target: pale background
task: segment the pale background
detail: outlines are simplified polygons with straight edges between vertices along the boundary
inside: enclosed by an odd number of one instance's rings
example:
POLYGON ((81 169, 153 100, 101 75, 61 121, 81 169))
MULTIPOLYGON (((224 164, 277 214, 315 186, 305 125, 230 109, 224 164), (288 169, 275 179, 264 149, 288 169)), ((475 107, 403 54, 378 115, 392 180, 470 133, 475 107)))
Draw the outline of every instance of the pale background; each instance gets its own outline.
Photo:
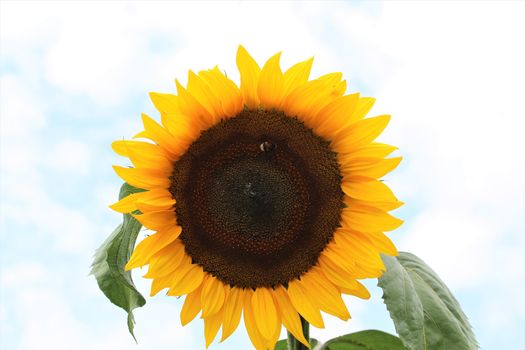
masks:
MULTIPOLYGON (((349 90, 379 98, 371 114, 391 113, 394 119, 380 140, 397 145, 404 160, 398 170, 387 177, 387 182, 406 205, 395 213, 407 222, 390 235, 401 250, 411 250, 429 263, 449 285, 469 317, 483 349, 515 349, 522 345, 525 326, 524 191, 524 1, 414 2, 234 2, 222 3, 114 2, 0 2, 1 154, 0 293, 0 345, 1 349, 112 349, 204 349, 203 328, 200 319, 183 328, 178 323, 182 300, 158 295, 136 312, 138 345, 128 336, 124 312, 107 301, 88 272, 93 251, 122 219, 106 207, 115 200, 121 181, 112 171, 111 164, 128 164, 109 149, 112 140, 128 138, 140 129, 140 112, 157 116, 147 96, 148 91, 174 92, 174 77, 185 81, 187 70, 209 68, 217 64, 236 80, 235 50, 242 43, 260 63, 282 49, 284 67, 315 54, 313 76, 341 70, 349 82, 349 90)), ((312 330, 313 335, 320 339, 372 327, 394 332, 375 281, 370 281, 372 300, 365 302, 352 298, 346 299, 353 319, 346 323, 327 317, 327 330, 312 330)), ((212 345, 212 349, 250 349, 243 326, 225 343, 212 345)), ((147 295, 150 284, 135 274, 139 289, 147 295)))

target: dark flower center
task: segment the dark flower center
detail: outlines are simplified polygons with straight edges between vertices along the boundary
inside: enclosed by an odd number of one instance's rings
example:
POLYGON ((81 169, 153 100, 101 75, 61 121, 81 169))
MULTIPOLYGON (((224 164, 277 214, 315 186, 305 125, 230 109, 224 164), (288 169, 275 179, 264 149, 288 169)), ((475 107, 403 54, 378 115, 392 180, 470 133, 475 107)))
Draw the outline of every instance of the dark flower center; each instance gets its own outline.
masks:
POLYGON ((176 207, 177 220, 183 229, 181 237, 187 253, 208 272, 227 284, 249 288, 282 285, 306 272, 316 263, 320 253, 332 237, 334 231, 339 225, 341 210, 343 206, 343 193, 341 189, 341 178, 335 154, 331 150, 327 141, 317 136, 300 121, 275 111, 245 110, 235 117, 223 121, 203 132, 187 151, 174 165, 170 190, 177 202, 176 207))

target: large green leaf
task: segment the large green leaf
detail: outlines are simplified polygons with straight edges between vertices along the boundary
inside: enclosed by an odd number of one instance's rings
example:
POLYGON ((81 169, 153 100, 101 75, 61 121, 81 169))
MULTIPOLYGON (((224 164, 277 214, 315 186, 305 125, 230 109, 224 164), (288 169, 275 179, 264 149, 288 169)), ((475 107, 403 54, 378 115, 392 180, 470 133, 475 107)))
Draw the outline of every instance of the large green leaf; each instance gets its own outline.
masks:
POLYGON ((341 336, 333 339, 325 343, 320 350, 406 350, 399 338, 393 335, 377 330, 366 330, 363 331, 341 336))
MULTIPOLYGON (((130 271, 125 271, 124 267, 128 260, 133 250, 138 233, 142 225, 129 214, 125 214, 123 221, 104 242, 97 250, 94 256, 91 272, 95 277, 99 286, 102 291, 111 302, 125 310, 128 314, 127 321, 129 331, 135 339, 133 330, 135 321, 132 312, 135 308, 143 306, 146 302, 144 298, 136 289, 132 279, 130 271)), ((143 191, 124 183, 120 190, 119 199, 123 198, 130 194, 143 191)))
POLYGON ((387 270, 379 280, 378 285, 384 290, 383 298, 395 326, 396 330, 406 347, 412 350, 464 350, 479 349, 478 345, 467 318, 461 309, 459 304, 450 291, 433 270, 420 259, 413 254, 401 252, 398 257, 382 256, 387 270))
MULTIPOLYGON (((288 345, 288 339, 282 339, 277 342, 275 347, 274 350, 289 350, 288 345)), ((310 341, 311 350, 315 349, 315 348, 319 343, 319 341, 315 339, 311 338, 310 341)))

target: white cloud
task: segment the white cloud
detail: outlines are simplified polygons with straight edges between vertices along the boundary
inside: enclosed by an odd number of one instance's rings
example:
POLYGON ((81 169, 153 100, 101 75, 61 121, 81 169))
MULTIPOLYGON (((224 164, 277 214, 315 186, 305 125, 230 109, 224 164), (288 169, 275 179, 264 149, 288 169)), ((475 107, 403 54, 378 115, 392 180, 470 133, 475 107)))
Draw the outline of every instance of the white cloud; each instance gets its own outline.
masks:
MULTIPOLYGON (((100 322, 88 322, 86 315, 77 313, 79 305, 84 302, 91 303, 92 298, 82 294, 75 296, 76 304, 72 303, 66 287, 71 285, 70 281, 53 280, 57 272, 34 260, 3 267, 1 271, 3 292, 2 317, 9 320, 9 327, 1 332, 6 335, 18 334, 16 343, 17 349, 24 350, 36 349, 49 350, 69 349, 73 346, 80 350, 103 349, 129 349, 131 345, 139 349, 148 349, 189 348, 198 341, 193 336, 196 330, 191 327, 181 328, 177 318, 166 312, 166 307, 156 303, 150 304, 146 322, 142 322, 138 330, 143 338, 137 347, 128 333, 125 323, 125 313, 108 303, 107 307, 98 311, 102 316, 111 318, 115 321, 107 324, 111 327, 103 329, 99 327, 100 322)), ((94 283, 93 277, 83 277, 89 279, 94 283)), ((104 298, 100 293, 97 298, 104 298)))
POLYGON ((263 3, 226 3, 208 2, 204 4, 158 2, 160 3, 114 3, 106 5, 103 12, 91 4, 33 3, 31 13, 19 13, 24 7, 9 4, 4 5, 15 18, 18 12, 18 21, 7 20, 2 35, 4 50, 21 59, 27 55, 26 48, 19 48, 19 41, 23 40, 35 46, 42 45, 45 56, 43 63, 46 79, 55 86, 71 94, 80 94, 90 97, 95 103, 104 105, 121 103, 130 92, 156 89, 173 90, 175 77, 185 82, 188 69, 208 69, 219 63, 229 76, 238 77, 233 58, 238 44, 244 44, 263 64, 263 59, 280 50, 285 50, 283 60, 287 66, 299 59, 306 59, 315 53, 321 58, 313 70, 323 73, 330 56, 321 54, 328 51, 322 40, 314 35, 304 35, 312 31, 309 24, 295 14, 299 10, 294 4, 286 3, 278 5, 278 10, 263 3), (163 50, 155 50, 150 46, 158 41, 163 50), (48 32, 44 39, 33 32, 48 32))
POLYGON ((91 153, 87 144, 79 141, 68 139, 61 139, 56 142, 51 149, 47 151, 45 157, 42 161, 49 167, 54 170, 63 173, 71 173, 75 175, 87 175, 91 168, 91 153))
POLYGON ((398 241, 400 249, 412 251, 428 262, 443 278, 457 295, 465 300, 475 300, 483 311, 468 309, 481 340, 495 339, 502 329, 495 331, 495 324, 510 326, 525 319, 523 298, 525 273, 524 209, 524 104, 524 60, 523 3, 477 3, 475 7, 466 2, 455 3, 453 11, 441 2, 428 3, 385 3, 381 16, 370 29, 370 38, 388 50, 399 62, 399 67, 380 90, 377 108, 394 114, 393 125, 384 136, 400 147, 405 161, 397 175, 393 175, 393 187, 399 189, 398 194, 417 215, 404 225, 405 236, 398 241), (492 313, 496 309, 506 311, 492 313), (414 15, 402 17, 409 12, 414 15))
POLYGON ((45 120, 44 111, 40 108, 41 104, 41 99, 32 94, 31 86, 27 84, 21 84, 19 75, 11 74, 9 75, 3 75, 0 80, 0 96, 4 102, 0 104, 1 126, 0 130, 2 138, 21 137, 28 137, 27 132, 35 128, 39 128, 45 125, 45 120))
POLYGON ((128 90, 121 87, 133 85, 136 81, 133 77, 141 72, 127 69, 139 66, 144 43, 136 25, 131 22, 134 18, 130 16, 126 4, 113 3, 107 5, 104 11, 86 4, 76 4, 72 7, 62 3, 57 8, 63 27, 68 29, 57 32, 57 37, 47 51, 46 60, 47 77, 49 82, 70 93, 80 93, 87 94, 92 97, 95 102, 107 104, 118 103, 128 90), (120 21, 115 21, 116 16, 120 17, 120 21))
POLYGON ((44 102, 39 98, 35 97, 25 76, 18 77, 8 76, 0 79, 2 88, 1 121, 2 143, 0 149, 0 170, 2 175, 1 192, 3 198, 1 206, 2 218, 4 222, 8 220, 25 225, 34 225, 32 236, 24 236, 29 244, 35 238, 45 236, 52 239, 50 245, 64 252, 84 252, 92 247, 92 239, 93 225, 84 213, 57 202, 43 187, 42 167, 49 167, 62 176, 72 172, 76 175, 85 174, 89 168, 90 153, 87 146, 77 141, 66 139, 58 140, 52 148, 46 147, 41 132, 43 128, 49 121, 46 117, 44 102))
POLYGON ((29 261, 24 261, 15 264, 4 270, 0 276, 0 284, 5 288, 10 288, 43 283, 49 277, 48 272, 44 266, 38 263, 29 261))
POLYGON ((412 252, 424 258, 429 265, 434 268, 450 288, 457 290, 479 286, 480 281, 484 281, 494 262, 491 252, 494 240, 497 235, 497 228, 493 226, 482 217, 457 215, 450 211, 441 212, 437 209, 429 207, 426 211, 418 216, 410 226, 409 232, 403 239, 401 245, 405 250, 412 252))
MULTIPOLYGON (((500 246, 505 236, 509 239, 523 233, 524 179, 523 115, 524 73, 523 31, 519 29, 522 4, 512 5, 508 3, 494 7, 482 2, 474 10, 466 3, 457 4, 451 14, 448 7, 437 3, 411 5, 404 3, 398 6, 386 5, 378 22, 379 30, 389 28, 387 38, 395 55, 399 58, 400 68, 381 90, 379 108, 391 110, 395 117, 393 126, 387 134, 401 149, 406 159, 403 178, 397 176, 396 181, 410 198, 423 200, 422 214, 406 226, 411 233, 404 242, 416 252, 426 252, 438 270, 448 271, 451 279, 466 286, 472 283, 479 285, 489 282, 486 274, 452 269, 451 259, 481 265, 488 254, 500 246), (393 21, 409 9, 419 13, 394 26, 393 21), (449 259, 438 259, 433 247, 441 247, 449 259), (490 20, 500 19, 502 23, 487 25, 490 20), (468 26, 463 26, 465 17, 469 17, 468 26), (447 22, 444 27, 442 20, 446 16, 447 22)), ((523 239, 514 252, 522 258, 523 239)))

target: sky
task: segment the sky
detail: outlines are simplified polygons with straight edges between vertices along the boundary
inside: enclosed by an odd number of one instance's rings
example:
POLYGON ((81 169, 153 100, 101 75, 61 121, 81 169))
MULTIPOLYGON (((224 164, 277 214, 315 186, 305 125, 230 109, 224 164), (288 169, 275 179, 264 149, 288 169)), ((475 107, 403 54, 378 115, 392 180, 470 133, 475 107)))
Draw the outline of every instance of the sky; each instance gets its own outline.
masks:
MULTIPOLYGON (((236 81, 235 53, 239 43, 245 46, 260 64, 280 50, 284 67, 315 55, 312 77, 340 70, 348 81, 348 91, 378 98, 370 115, 391 114, 393 119, 379 141, 396 145, 404 159, 399 168, 384 179, 405 204, 394 213, 406 221, 401 228, 389 234, 400 250, 413 252, 427 262, 451 288, 469 318, 483 350, 513 349, 523 344, 521 333, 525 327, 525 247, 524 190, 525 2, 519 1, 258 2, 60 2, 0 1, 0 348, 21 350, 104 349, 204 349, 203 326, 199 319, 182 328, 178 319, 183 300, 164 296, 148 297, 146 307, 135 311, 137 345, 127 332, 124 312, 105 300, 89 270, 93 253, 122 218, 106 207, 115 201, 121 181, 113 172, 111 164, 127 165, 110 148, 111 141, 130 137, 140 130, 140 112, 159 118, 148 97, 149 91, 174 92, 174 79, 186 80, 188 69, 201 70, 217 65, 236 81)), ((312 336, 323 341, 342 334, 372 328, 395 332, 374 279, 365 282, 372 294, 371 301, 345 298, 353 319, 346 322, 327 316, 325 330, 311 329, 312 336)), ((217 350, 251 348, 242 326, 230 340, 210 347, 217 350)), ((150 283, 134 273, 137 288, 147 296, 150 283)))

